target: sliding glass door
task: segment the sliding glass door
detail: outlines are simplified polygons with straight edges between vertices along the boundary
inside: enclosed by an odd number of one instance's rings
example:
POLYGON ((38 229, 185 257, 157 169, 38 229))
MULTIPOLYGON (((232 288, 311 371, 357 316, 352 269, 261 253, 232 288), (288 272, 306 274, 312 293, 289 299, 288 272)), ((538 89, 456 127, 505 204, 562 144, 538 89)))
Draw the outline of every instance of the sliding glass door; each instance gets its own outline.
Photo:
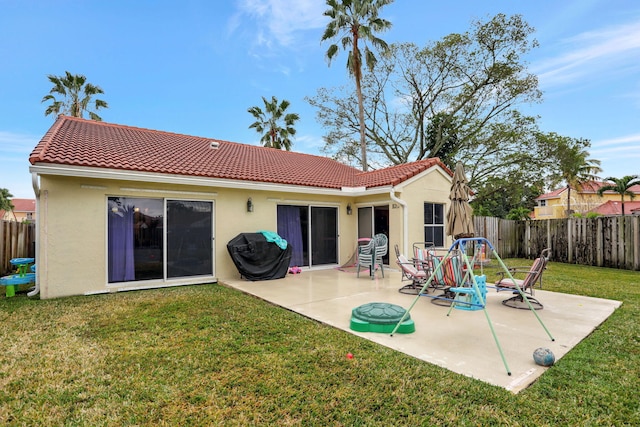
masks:
MULTIPOLYGON (((360 207, 358 209, 358 239, 364 239, 371 238, 376 234, 384 234, 389 237, 389 205, 378 205, 380 206, 360 207)), ((383 258, 383 262, 389 264, 389 257, 388 252, 383 258)))
POLYGON ((107 244, 108 282, 112 283, 185 277, 203 275, 213 275, 213 202, 120 197, 108 197, 108 205, 107 244))
POLYGON ((167 277, 171 278, 212 274, 213 231, 212 220, 212 202, 173 200, 167 200, 167 277))
POLYGON ((338 264, 338 243, 337 208, 333 207, 300 206, 292 205, 278 205, 277 210, 277 232, 282 237, 292 246, 291 266, 314 266, 332 264, 338 264))

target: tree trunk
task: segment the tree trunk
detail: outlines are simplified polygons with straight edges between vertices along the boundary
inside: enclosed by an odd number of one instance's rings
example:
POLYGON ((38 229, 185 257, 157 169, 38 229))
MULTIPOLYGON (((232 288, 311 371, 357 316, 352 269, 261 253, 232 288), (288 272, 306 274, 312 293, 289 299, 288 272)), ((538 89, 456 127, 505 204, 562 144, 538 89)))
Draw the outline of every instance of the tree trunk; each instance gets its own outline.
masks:
POLYGON ((360 80, 356 75, 356 88, 358 99, 358 104, 360 128, 360 144, 361 148, 362 168, 365 173, 368 169, 367 155, 366 138, 364 116, 363 98, 361 88, 360 80))

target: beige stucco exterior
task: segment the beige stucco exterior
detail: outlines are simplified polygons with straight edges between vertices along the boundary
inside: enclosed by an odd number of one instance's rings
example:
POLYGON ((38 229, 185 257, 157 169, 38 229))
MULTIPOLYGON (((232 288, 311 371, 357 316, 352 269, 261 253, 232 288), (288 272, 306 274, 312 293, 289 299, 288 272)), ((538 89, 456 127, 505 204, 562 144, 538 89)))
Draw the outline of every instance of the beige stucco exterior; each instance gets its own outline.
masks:
POLYGON ((278 204, 337 207, 338 216, 338 250, 339 264, 346 263, 353 255, 357 245, 357 207, 385 205, 389 207, 389 233, 390 263, 395 263, 394 244, 403 252, 411 250, 412 243, 424 240, 424 202, 441 203, 448 208, 451 180, 447 172, 437 165, 394 187, 333 190, 272 185, 268 188, 259 184, 229 185, 200 181, 195 184, 184 184, 155 176, 137 176, 134 181, 99 177, 100 171, 87 172, 91 177, 73 177, 67 172, 50 174, 38 169, 37 208, 37 270, 40 295, 43 299, 67 296, 210 282, 227 278, 237 279, 239 275, 227 252, 226 244, 239 233, 263 230, 277 230, 277 208, 278 204), (214 272, 213 276, 143 281, 109 284, 107 276, 107 200, 109 196, 181 199, 213 202, 214 272), (252 198, 253 212, 247 212, 247 198, 252 198), (352 205, 354 215, 347 215, 347 204, 352 205))

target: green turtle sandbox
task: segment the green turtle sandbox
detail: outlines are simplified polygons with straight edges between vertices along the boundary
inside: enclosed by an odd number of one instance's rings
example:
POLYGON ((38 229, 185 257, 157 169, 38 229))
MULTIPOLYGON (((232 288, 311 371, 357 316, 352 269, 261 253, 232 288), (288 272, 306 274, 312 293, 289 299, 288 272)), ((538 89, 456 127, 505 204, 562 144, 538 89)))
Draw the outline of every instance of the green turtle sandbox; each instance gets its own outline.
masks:
MULTIPOLYGON (((406 310, 400 306, 388 303, 375 302, 362 305, 353 309, 350 325, 350 329, 359 332, 368 332, 391 333, 396 325, 405 315, 406 310)), ((396 332, 401 333, 411 333, 415 332, 415 324, 408 314, 405 319, 399 326, 396 332)))

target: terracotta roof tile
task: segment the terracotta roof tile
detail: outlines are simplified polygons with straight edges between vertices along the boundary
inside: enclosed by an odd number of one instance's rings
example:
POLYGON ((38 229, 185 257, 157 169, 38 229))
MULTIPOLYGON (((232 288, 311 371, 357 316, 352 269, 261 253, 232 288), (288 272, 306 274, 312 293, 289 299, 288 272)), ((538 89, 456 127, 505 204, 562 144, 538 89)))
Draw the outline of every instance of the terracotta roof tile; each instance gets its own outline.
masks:
MULTIPOLYGON (((589 211, 590 212, 594 212, 605 216, 610 215, 620 215, 622 210, 622 202, 610 200, 589 211)), ((640 201, 626 201, 624 206, 625 210, 625 215, 633 214, 634 211, 640 208, 640 201)))
POLYGON ((438 159, 428 159, 365 173, 359 170, 325 157, 212 139, 60 116, 32 152, 29 159, 31 164, 41 163, 102 168, 237 180, 242 180, 338 189, 342 187, 373 187, 397 184, 435 165, 439 166, 451 173, 438 159), (211 142, 219 143, 217 149, 211 149, 211 142))
MULTIPOLYGON (((597 192, 605 183, 600 181, 589 181, 578 185, 577 191, 581 194, 596 194, 597 192)), ((540 200, 552 198, 556 198, 560 194, 566 190, 566 187, 562 187, 551 192, 540 195, 534 200, 540 200)), ((628 189, 637 195, 640 195, 640 184, 634 185, 628 189)), ((605 191, 605 194, 617 194, 613 191, 605 191)))
POLYGON ((36 208, 36 203, 35 199, 12 198, 11 202, 14 207, 14 212, 35 212, 36 208))

